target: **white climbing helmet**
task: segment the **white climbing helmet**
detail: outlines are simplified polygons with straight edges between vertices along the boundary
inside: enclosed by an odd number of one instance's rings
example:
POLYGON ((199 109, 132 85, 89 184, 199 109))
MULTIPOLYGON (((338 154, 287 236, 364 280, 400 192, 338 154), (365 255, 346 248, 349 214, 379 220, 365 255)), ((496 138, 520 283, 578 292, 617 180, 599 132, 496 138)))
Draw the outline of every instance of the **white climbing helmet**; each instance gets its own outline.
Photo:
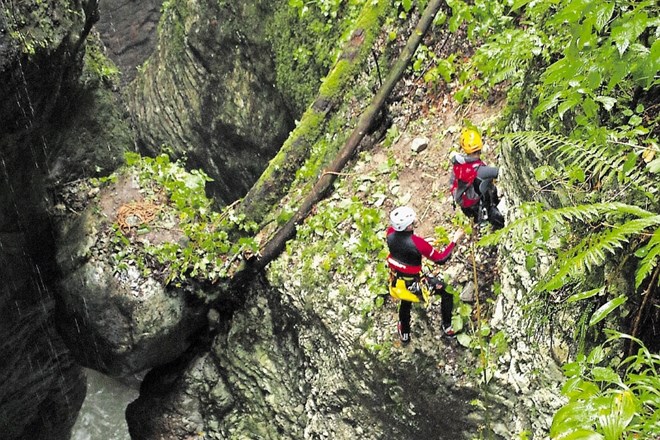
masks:
POLYGON ((391 213, 390 218, 391 224, 394 230, 398 231, 402 231, 404 230, 415 221, 416 217, 414 210, 412 208, 405 206, 394 209, 391 213))

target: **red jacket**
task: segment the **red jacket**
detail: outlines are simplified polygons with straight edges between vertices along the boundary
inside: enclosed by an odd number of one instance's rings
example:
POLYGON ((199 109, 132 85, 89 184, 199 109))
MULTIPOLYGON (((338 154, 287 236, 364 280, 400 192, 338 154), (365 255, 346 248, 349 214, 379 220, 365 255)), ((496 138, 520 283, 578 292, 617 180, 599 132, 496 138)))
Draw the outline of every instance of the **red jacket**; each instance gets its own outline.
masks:
POLYGON ((438 264, 442 264, 448 260, 455 246, 454 241, 447 245, 443 251, 438 251, 422 237, 416 235, 411 231, 396 231, 390 226, 387 230, 387 242, 390 252, 387 258, 388 265, 394 271, 410 275, 415 275, 421 272, 422 268, 422 257, 425 257, 438 264))

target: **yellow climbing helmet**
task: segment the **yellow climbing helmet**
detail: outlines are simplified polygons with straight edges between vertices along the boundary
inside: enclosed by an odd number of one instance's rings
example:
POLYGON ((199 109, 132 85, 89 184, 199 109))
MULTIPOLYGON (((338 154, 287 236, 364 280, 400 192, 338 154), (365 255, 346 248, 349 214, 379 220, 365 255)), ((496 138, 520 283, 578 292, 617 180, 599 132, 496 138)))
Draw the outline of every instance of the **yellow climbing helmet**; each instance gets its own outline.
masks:
POLYGON ((477 131, 473 129, 466 129, 461 133, 460 140, 460 145, 467 155, 481 150, 483 145, 481 137, 477 131))

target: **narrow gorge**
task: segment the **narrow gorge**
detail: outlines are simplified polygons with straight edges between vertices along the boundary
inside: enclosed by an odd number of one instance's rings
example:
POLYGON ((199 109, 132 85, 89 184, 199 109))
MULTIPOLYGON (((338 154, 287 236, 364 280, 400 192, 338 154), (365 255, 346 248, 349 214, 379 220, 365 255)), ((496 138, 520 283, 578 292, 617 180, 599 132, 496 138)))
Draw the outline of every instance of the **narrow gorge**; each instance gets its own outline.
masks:
MULTIPOLYGON (((135 395, 123 414, 130 439, 549 439, 555 413, 566 404, 564 366, 600 339, 595 333, 576 336, 572 323, 589 321, 597 307, 560 308, 567 298, 548 296, 548 310, 529 299, 565 242, 546 233, 547 246, 530 247, 539 236, 531 232, 527 248, 508 228, 495 244, 477 244, 491 230, 469 223, 453 205, 448 190, 451 157, 463 126, 474 125, 484 132, 486 161, 500 167, 499 187, 508 224, 518 221, 531 200, 540 212, 564 206, 561 194, 539 189, 549 154, 540 143, 507 139, 502 133, 534 130, 543 125, 532 117, 539 98, 530 91, 540 75, 531 67, 514 95, 498 82, 486 96, 466 93, 458 60, 480 57, 472 23, 459 21, 459 4, 439 2, 299 2, 178 0, 154 1, 45 0, 33 3, 0 1, 0 278, 2 282, 0 333, 5 355, 0 365, 0 430, 6 439, 70 440, 90 380, 98 386, 126 383, 120 398, 135 395), (389 212, 399 205, 412 205, 419 214, 419 232, 443 244, 457 227, 469 230, 450 261, 438 272, 452 288, 456 304, 454 314, 463 332, 456 340, 441 336, 439 300, 413 309, 413 343, 403 346, 396 335, 397 305, 387 294, 385 231, 389 212), (353 131, 399 60, 408 55, 413 59, 364 132, 353 131), (334 181, 304 215, 299 210, 320 181, 331 174, 334 181), (293 224, 292 232, 273 259, 263 263, 263 249, 293 224), (329 171, 344 146, 358 135, 360 140, 341 171, 329 171), (406 53, 417 32, 422 42, 406 53), (428 17, 429 31, 416 28, 428 17)), ((636 300, 602 314, 603 323, 622 331, 631 329, 631 315, 640 317, 638 336, 651 347, 656 317, 638 312, 632 262, 605 260, 603 274, 613 291, 636 300)), ((648 110, 657 94, 656 85, 637 92, 648 110)), ((654 278, 639 281, 653 299, 654 278)), ((657 179, 644 190, 656 197, 657 179)))

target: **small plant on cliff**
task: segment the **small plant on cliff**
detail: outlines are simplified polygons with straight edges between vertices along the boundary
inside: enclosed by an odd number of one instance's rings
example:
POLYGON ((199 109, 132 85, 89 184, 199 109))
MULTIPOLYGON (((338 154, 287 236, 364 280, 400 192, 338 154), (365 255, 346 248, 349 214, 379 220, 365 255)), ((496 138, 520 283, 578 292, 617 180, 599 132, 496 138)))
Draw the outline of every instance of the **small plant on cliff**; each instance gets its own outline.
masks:
POLYGON ((98 79, 109 85, 116 85, 118 84, 121 73, 115 64, 103 53, 100 45, 101 43, 95 40, 92 42, 87 44, 85 54, 85 66, 98 79))

